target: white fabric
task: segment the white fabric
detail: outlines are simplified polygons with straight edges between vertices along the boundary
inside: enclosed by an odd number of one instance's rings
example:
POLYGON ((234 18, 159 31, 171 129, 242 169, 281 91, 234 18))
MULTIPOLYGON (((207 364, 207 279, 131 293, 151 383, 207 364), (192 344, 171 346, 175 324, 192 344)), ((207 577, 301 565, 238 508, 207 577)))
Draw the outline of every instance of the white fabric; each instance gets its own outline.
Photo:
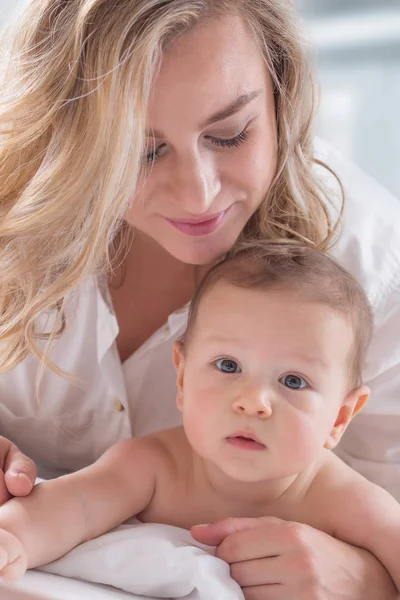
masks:
MULTIPOLYGON (((172 343, 184 330, 187 313, 185 308, 171 315, 167 323, 121 366, 115 344, 118 325, 106 292, 93 281, 85 281, 77 291, 78 304, 75 311, 75 299, 71 300, 67 313, 67 331, 55 345, 52 356, 57 365, 82 379, 83 385, 79 388, 49 372, 45 373, 38 402, 34 392, 37 361, 31 355, 13 370, 0 378, 0 434, 9 438, 38 463, 41 475, 47 477, 80 468, 92 462, 108 447, 118 440, 179 424, 180 416, 175 407, 175 376, 171 358, 172 343)), ((365 368, 365 379, 372 390, 372 397, 363 413, 354 420, 339 449, 340 455, 363 474, 385 487, 400 500, 400 234, 400 203, 378 185, 340 156, 319 142, 316 149, 339 174, 345 187, 347 199, 343 237, 335 251, 345 266, 357 276, 365 287, 376 313, 376 331, 365 368)))
POLYGON ((387 489, 400 502, 400 234, 400 201, 392 196, 369 177, 320 141, 318 147, 320 154, 338 173, 346 191, 345 227, 339 243, 333 253, 362 284, 374 309, 375 331, 364 369, 364 380, 371 390, 371 396, 365 408, 351 423, 337 450, 337 454, 352 467, 369 479, 387 489))
MULTIPOLYGON (((92 583, 86 582, 33 570, 26 573, 23 579, 12 585, 7 588, 7 595, 3 600, 143 600, 143 597, 129 594, 119 589, 92 583), (22 599, 18 593, 20 591, 35 595, 22 599)), ((150 600, 158 600, 154 598, 150 600)))
POLYGON ((199 544, 193 539, 188 531, 167 525, 151 524, 143 524, 134 519, 99 538, 86 542, 60 559, 40 569, 45 572, 72 578, 109 585, 140 596, 155 598, 184 598, 192 600, 209 600, 214 597, 220 600, 245 600, 240 587, 231 579, 228 564, 213 555, 213 548, 199 544))

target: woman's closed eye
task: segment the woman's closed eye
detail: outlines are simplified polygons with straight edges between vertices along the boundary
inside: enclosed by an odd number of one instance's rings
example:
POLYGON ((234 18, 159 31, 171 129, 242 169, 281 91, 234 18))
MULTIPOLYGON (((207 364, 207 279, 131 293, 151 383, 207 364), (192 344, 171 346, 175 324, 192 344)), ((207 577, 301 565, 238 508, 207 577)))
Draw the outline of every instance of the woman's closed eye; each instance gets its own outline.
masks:
POLYGON ((144 155, 143 160, 144 163, 152 163, 161 158, 162 153, 161 155, 163 149, 167 146, 164 142, 163 144, 160 144, 157 148, 154 144, 152 150, 150 150, 144 155))
MULTIPOLYGON (((245 142, 249 134, 247 127, 237 135, 233 137, 229 138, 222 138, 206 135, 205 139, 210 141, 212 145, 216 146, 220 148, 231 148, 238 147, 245 142)), ((145 163, 152 163, 161 158, 163 154, 163 150, 165 149, 167 145, 166 143, 162 143, 157 147, 153 146, 153 149, 148 151, 144 156, 143 161, 145 163)))
POLYGON ((230 374, 239 373, 243 372, 240 366, 234 359, 228 358, 221 358, 214 362, 215 366, 220 372, 230 374))
POLYGON ((302 377, 298 375, 294 374, 287 374, 280 378, 279 381, 280 383, 289 389, 294 390, 301 390, 309 387, 308 382, 302 377))
POLYGON ((224 148, 229 148, 238 147, 245 142, 249 134, 249 133, 246 127, 245 129, 235 136, 230 138, 224 139, 226 138, 220 138, 212 136, 206 136, 206 139, 209 139, 213 145, 224 148))

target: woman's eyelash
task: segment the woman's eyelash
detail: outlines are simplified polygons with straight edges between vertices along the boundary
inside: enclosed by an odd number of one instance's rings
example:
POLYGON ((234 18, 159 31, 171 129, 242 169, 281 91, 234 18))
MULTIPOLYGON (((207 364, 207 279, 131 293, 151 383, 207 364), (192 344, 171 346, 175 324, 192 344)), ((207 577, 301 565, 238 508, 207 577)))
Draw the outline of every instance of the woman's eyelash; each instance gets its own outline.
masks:
MULTIPOLYGON (((243 131, 233 138, 227 139, 211 137, 211 135, 209 138, 214 145, 227 148, 238 147, 247 139, 249 133, 247 130, 243 130, 243 131)), ((160 152, 164 144, 152 151, 147 153, 144 158, 144 162, 151 163, 160 158, 160 152)))
POLYGON ((216 138, 210 137, 213 144, 222 147, 237 147, 241 145, 247 138, 249 133, 247 130, 243 130, 242 132, 233 138, 228 139, 216 138))
POLYGON ((151 163, 160 158, 160 149, 161 151, 163 145, 159 146, 161 147, 156 148, 152 151, 149 152, 144 155, 144 159, 143 159, 145 163, 151 163))

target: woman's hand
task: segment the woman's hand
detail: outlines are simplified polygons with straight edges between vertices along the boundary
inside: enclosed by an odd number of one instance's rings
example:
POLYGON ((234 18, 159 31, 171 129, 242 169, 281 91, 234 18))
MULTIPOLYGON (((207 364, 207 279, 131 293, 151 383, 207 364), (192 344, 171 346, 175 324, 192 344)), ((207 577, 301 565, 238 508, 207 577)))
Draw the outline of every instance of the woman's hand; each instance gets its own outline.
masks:
POLYGON ((378 560, 366 551, 349 545, 307 525, 289 522, 269 517, 256 518, 231 518, 206 526, 193 527, 191 531, 194 538, 204 544, 218 546, 216 555, 230 564, 232 576, 242 588, 246 600, 395 600, 398 596, 390 576, 378 560))
POLYGON ((18 448, 11 442, 5 438, 0 436, 0 505, 4 504, 12 496, 26 496, 31 492, 37 476, 37 470, 33 461, 20 452, 18 448))

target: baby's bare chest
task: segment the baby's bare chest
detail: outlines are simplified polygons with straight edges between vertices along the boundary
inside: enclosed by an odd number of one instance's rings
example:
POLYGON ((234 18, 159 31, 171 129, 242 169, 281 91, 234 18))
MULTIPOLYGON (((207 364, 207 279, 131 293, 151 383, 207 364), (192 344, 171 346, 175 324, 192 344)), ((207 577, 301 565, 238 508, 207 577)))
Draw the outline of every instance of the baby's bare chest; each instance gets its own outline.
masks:
POLYGON ((230 506, 223 506, 221 502, 211 494, 207 494, 202 490, 195 490, 188 488, 180 482, 172 483, 162 487, 154 497, 150 505, 138 515, 138 518, 144 522, 169 524, 186 529, 190 529, 193 525, 212 522, 230 516, 230 506))
POLYGON ((230 517, 250 517, 254 518, 266 516, 270 516, 289 521, 300 520, 305 522, 304 512, 284 505, 271 507, 259 502, 244 502, 220 496, 207 490, 186 485, 181 482, 171 482, 159 489, 150 506, 140 513, 137 517, 144 522, 169 524, 189 530, 194 525, 213 522, 230 517))
POLYGON ((243 518, 274 517, 285 521, 303 523, 331 534, 327 512, 318 500, 318 493, 308 493, 312 490, 308 485, 305 494, 303 486, 301 493, 285 494, 272 503, 261 500, 253 488, 242 489, 234 491, 230 490, 222 495, 210 486, 198 461, 193 461, 193 456, 184 443, 179 452, 175 453, 174 467, 163 470, 151 503, 148 507, 137 516, 142 522, 167 524, 187 529, 195 525, 214 522, 231 517, 243 518))

